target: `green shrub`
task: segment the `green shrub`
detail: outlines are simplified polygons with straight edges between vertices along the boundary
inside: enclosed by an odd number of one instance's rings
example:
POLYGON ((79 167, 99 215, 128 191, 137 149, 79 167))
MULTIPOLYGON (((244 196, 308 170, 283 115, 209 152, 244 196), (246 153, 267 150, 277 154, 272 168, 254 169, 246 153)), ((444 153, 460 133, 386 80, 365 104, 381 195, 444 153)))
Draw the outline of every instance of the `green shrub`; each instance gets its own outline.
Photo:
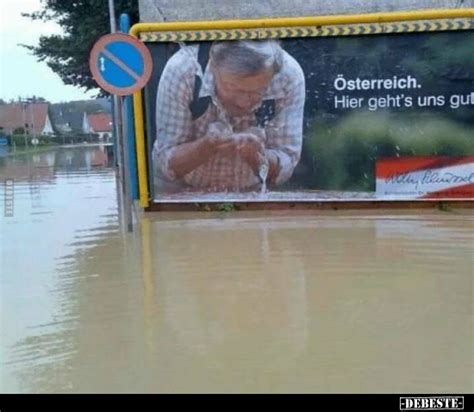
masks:
MULTIPOLYGON (((31 140, 35 137, 31 135, 16 134, 11 135, 11 145, 17 147, 25 147, 25 140, 26 138, 26 143, 28 147, 34 146, 33 145, 31 140)), ((57 138, 50 136, 45 136, 41 135, 36 137, 38 140, 38 146, 42 146, 54 144, 57 144, 57 138)))

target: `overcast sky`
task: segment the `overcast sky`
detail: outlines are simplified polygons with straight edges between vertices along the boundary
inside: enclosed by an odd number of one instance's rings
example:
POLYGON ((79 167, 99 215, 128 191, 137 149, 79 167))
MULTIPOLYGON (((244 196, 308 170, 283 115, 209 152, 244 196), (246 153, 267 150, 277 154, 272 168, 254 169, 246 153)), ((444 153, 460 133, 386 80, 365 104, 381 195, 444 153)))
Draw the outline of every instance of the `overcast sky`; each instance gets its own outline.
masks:
POLYGON ((33 12, 41 9, 40 0, 0 0, 0 98, 7 100, 34 96, 43 97, 51 102, 56 102, 87 99, 93 97, 94 93, 85 94, 83 90, 76 87, 64 85, 58 75, 51 71, 46 64, 37 62, 27 49, 23 48, 19 44, 37 45, 39 36, 62 32, 59 26, 51 22, 34 21, 21 16, 21 12, 33 12))

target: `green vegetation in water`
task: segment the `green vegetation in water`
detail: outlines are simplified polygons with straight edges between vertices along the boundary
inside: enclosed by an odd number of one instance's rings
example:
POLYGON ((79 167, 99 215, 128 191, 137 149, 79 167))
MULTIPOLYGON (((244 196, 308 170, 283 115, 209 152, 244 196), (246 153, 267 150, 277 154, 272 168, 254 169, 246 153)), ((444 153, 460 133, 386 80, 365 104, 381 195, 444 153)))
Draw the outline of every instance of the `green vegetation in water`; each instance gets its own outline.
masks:
POLYGON ((443 202, 439 202, 438 205, 438 210, 445 212, 451 212, 452 210, 448 203, 443 202))
POLYGON ((217 211, 226 213, 238 210, 237 206, 235 204, 231 203, 212 204, 204 203, 197 203, 197 202, 193 204, 195 208, 200 211, 204 211, 208 212, 217 211))
POLYGON ((218 210, 222 212, 229 212, 236 211, 237 209, 236 205, 232 203, 224 203, 218 205, 218 210))

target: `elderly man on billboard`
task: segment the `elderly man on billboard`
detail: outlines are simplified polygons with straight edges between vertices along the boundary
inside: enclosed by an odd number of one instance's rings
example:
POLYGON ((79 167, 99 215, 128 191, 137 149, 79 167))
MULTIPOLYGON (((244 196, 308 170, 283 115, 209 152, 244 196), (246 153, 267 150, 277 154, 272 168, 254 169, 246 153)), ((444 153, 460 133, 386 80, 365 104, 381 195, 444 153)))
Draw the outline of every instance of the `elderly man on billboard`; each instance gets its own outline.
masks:
POLYGON ((153 151, 158 191, 191 189, 209 192, 220 192, 224 191, 245 192, 256 190, 263 184, 275 185, 283 183, 290 178, 301 154, 305 84, 303 72, 296 60, 280 47, 277 41, 235 41, 183 46, 171 58, 165 67, 158 86, 156 110, 156 123, 157 133, 153 151))

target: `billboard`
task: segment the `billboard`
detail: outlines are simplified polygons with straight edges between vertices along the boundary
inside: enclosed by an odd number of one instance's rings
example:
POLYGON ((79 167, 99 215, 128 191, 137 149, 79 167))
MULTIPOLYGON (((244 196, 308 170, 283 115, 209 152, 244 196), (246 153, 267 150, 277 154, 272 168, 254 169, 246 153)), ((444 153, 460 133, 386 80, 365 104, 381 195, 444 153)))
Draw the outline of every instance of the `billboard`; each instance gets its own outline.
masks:
POLYGON ((352 30, 347 26, 337 35, 322 35, 318 28, 280 30, 263 39, 250 30, 239 38, 204 41, 179 41, 179 36, 167 41, 165 35, 142 37, 153 56, 153 74, 145 92, 147 143, 151 196, 154 202, 248 202, 449 199, 474 199, 474 57, 472 50, 474 35, 468 19, 459 19, 469 24, 456 27, 455 22, 447 28, 436 22, 424 23, 419 31, 413 31, 414 24, 391 24, 399 29, 392 33, 379 33, 376 25, 358 25, 352 30))

